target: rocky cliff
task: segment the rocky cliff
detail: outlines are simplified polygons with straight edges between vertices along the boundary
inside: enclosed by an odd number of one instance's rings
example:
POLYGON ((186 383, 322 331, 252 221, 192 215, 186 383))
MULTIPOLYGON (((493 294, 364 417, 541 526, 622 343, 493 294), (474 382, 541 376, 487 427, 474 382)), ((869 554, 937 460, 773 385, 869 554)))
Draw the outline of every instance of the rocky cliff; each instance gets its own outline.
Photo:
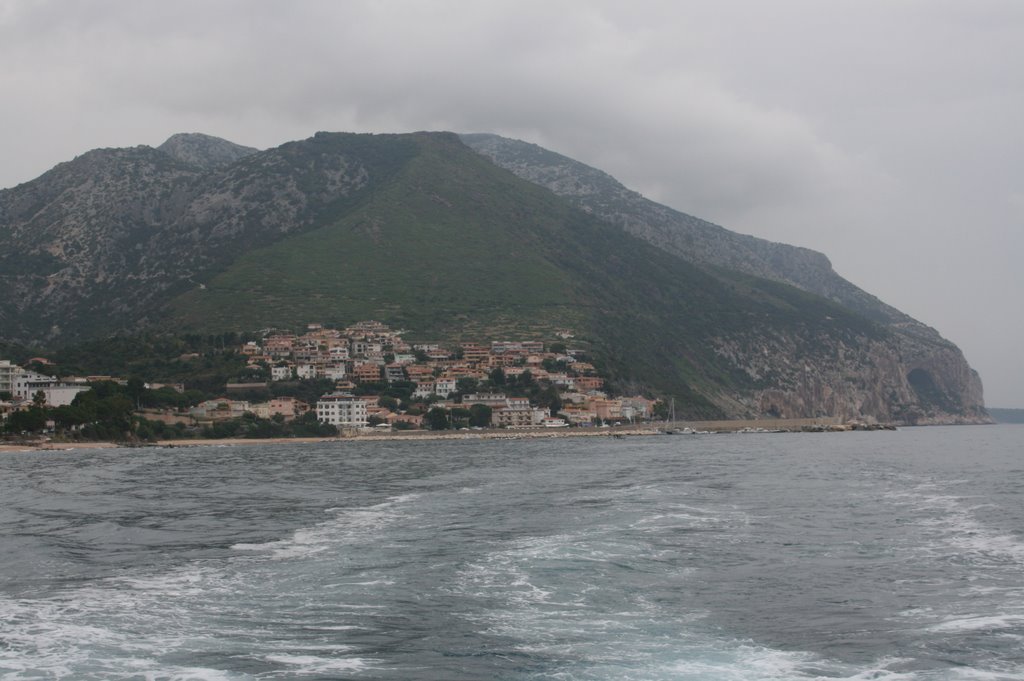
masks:
POLYGON ((733 408, 790 417, 830 414, 853 418, 876 418, 907 423, 970 423, 990 421, 984 408, 980 376, 972 370, 960 350, 933 329, 885 303, 838 275, 825 255, 811 250, 744 235, 651 201, 624 186, 604 172, 539 146, 490 134, 462 135, 464 143, 502 167, 568 200, 576 206, 690 262, 724 268, 788 284, 830 300, 883 325, 892 332, 892 340, 882 343, 860 339, 853 352, 847 347, 830 348, 828 353, 813 353, 815 343, 799 338, 744 337, 736 334, 715 341, 716 352, 756 379, 770 375, 776 386, 751 393, 747 398, 723 394, 725 402, 736 400, 733 408), (808 356, 808 352, 819 355, 811 362, 792 362, 788 358, 808 356))

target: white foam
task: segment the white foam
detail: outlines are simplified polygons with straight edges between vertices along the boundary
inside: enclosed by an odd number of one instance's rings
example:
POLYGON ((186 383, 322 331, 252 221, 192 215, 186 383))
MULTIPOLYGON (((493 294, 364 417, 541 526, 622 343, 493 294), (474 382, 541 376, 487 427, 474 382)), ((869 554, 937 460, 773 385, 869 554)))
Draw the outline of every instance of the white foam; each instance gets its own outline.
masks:
POLYGON ((405 494, 396 496, 374 506, 350 508, 339 507, 326 510, 337 514, 334 518, 309 528, 304 528, 294 531, 291 537, 262 543, 239 543, 231 546, 232 550, 252 552, 269 552, 274 560, 302 559, 312 557, 339 545, 365 539, 400 519, 410 517, 399 508, 419 498, 419 494, 405 494))
POLYGON ((364 670, 370 666, 371 660, 356 657, 348 658, 342 658, 322 657, 306 655, 277 654, 265 656, 266 661, 289 665, 295 668, 289 670, 291 674, 308 675, 340 671, 352 672, 364 670))
POLYGON ((960 618, 950 619, 927 628, 930 632, 948 632, 993 631, 1016 628, 1024 624, 1024 616, 1004 615, 997 616, 969 616, 960 618))
POLYGON ((911 489, 887 493, 888 498, 917 510, 927 512, 928 517, 918 520, 918 525, 930 532, 940 544, 932 547, 933 552, 941 552, 940 545, 980 558, 1008 559, 1024 565, 1024 541, 1013 535, 996 531, 986 526, 977 519, 975 512, 991 505, 986 503, 972 504, 970 499, 947 494, 936 482, 919 483, 911 489))

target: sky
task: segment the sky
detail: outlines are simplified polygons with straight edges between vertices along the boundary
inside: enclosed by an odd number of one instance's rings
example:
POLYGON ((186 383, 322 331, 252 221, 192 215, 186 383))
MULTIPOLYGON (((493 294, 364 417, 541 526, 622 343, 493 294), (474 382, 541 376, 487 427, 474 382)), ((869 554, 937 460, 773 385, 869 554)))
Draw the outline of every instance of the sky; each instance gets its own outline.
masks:
POLYGON ((599 168, 650 198, 742 233, 816 249, 828 255, 838 273, 957 342, 982 377, 988 406, 1024 407, 1024 267, 1024 3, 1017 0, 807 0, 540 1, 238 0, 79 0, 75 2, 0 0, 0 187, 12 187, 92 148, 159 144, 176 132, 202 132, 264 149, 320 131, 393 132, 436 130, 497 133, 536 143, 599 168))

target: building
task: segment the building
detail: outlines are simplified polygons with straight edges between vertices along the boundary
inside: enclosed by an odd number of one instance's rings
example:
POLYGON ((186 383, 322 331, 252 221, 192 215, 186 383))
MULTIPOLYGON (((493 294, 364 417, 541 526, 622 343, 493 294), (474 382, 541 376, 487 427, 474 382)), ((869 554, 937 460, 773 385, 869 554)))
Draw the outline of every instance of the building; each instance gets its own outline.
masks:
POLYGON ((446 398, 452 393, 456 392, 457 386, 457 382, 456 378, 440 377, 435 380, 435 393, 441 397, 446 398))
POLYGON ((242 400, 232 400, 225 397, 202 402, 189 410, 190 415, 198 421, 211 421, 226 420, 234 418, 239 418, 251 410, 250 402, 242 400))
POLYGON ((285 421, 290 421, 303 414, 310 408, 306 403, 293 397, 279 397, 266 402, 252 405, 252 411, 257 417, 269 419, 279 415, 283 417, 285 421))
POLYGON ((385 365, 384 370, 384 374, 385 380, 389 383, 399 382, 407 380, 403 365, 396 363, 385 365))
POLYGON ((490 348, 476 343, 463 343, 461 347, 463 359, 468 362, 475 363, 486 363, 490 353, 490 348))
POLYGON ((593 397, 588 400, 586 404, 586 408, 593 411, 597 416, 603 420, 617 420, 623 418, 622 409, 622 401, 618 399, 593 397))
POLYGON ((503 406, 492 406, 491 425, 500 428, 527 428, 538 424, 547 413, 542 410, 534 409, 527 398, 505 398, 503 406))
POLYGON ((335 381, 344 380, 347 376, 346 366, 343 364, 331 365, 323 367, 321 371, 323 378, 335 381))
POLYGON ((381 366, 377 364, 368 363, 356 363, 351 373, 351 378, 357 383, 376 383, 381 381, 381 366))
POLYGON ((476 404, 486 405, 492 408, 507 406, 507 396, 503 393, 494 393, 490 394, 468 394, 463 396, 462 403, 464 407, 469 407, 476 404))
POLYGON ((275 366, 271 368, 271 377, 273 381, 286 381, 292 378, 293 370, 291 366, 275 366))
POLYGON ((22 372, 18 366, 14 365, 8 360, 0 360, 0 393, 9 393, 13 395, 14 390, 15 374, 22 372))
POLYGON ((368 405, 366 400, 348 393, 330 393, 321 397, 316 406, 317 419, 322 422, 339 427, 366 427, 368 422, 368 405))
POLYGON ((599 377, 587 376, 581 376, 574 379, 575 389, 586 392, 592 390, 601 390, 604 385, 603 379, 599 377))
POLYGON ((412 398, 426 399, 436 394, 435 391, 435 385, 434 381, 421 381, 416 384, 416 388, 412 394, 412 398))
POLYGON ((89 386, 84 383, 65 383, 54 377, 27 370, 20 370, 14 374, 12 394, 15 398, 25 400, 33 400, 37 394, 42 393, 46 405, 53 407, 70 405, 78 394, 90 390, 89 386))

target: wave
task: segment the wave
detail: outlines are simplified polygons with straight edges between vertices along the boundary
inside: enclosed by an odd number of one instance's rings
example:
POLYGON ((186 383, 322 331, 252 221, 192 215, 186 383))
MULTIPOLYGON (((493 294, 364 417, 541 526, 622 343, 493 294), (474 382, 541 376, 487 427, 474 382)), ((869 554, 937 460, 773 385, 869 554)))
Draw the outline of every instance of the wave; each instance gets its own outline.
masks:
POLYGON ((313 527, 298 529, 288 538, 261 543, 240 543, 230 546, 234 551, 269 552, 274 559, 304 559, 346 543, 365 539, 401 518, 410 517, 403 507, 420 497, 416 494, 406 494, 392 497, 381 503, 367 507, 345 508, 330 508, 324 511, 336 513, 335 517, 313 527))
POLYGON ((158 678, 197 681, 248 678, 201 665, 182 664, 177 660, 224 657, 228 666, 238 663, 239 654, 232 641, 246 641, 248 665, 260 668, 259 678, 290 678, 294 676, 359 672, 374 664, 370 657, 344 654, 352 649, 344 639, 364 629, 357 620, 384 607, 372 601, 372 590, 388 587, 390 580, 354 567, 349 579, 324 584, 323 569, 308 560, 324 551, 372 541, 382 528, 404 517, 417 495, 402 495, 368 507, 331 509, 336 517, 312 527, 299 529, 286 539, 234 547, 238 553, 223 559, 198 560, 167 571, 148 572, 143 568, 41 598, 13 598, 0 596, 0 680, 46 677, 113 679, 158 678), (318 619, 325 593, 329 593, 329 620, 318 619))

